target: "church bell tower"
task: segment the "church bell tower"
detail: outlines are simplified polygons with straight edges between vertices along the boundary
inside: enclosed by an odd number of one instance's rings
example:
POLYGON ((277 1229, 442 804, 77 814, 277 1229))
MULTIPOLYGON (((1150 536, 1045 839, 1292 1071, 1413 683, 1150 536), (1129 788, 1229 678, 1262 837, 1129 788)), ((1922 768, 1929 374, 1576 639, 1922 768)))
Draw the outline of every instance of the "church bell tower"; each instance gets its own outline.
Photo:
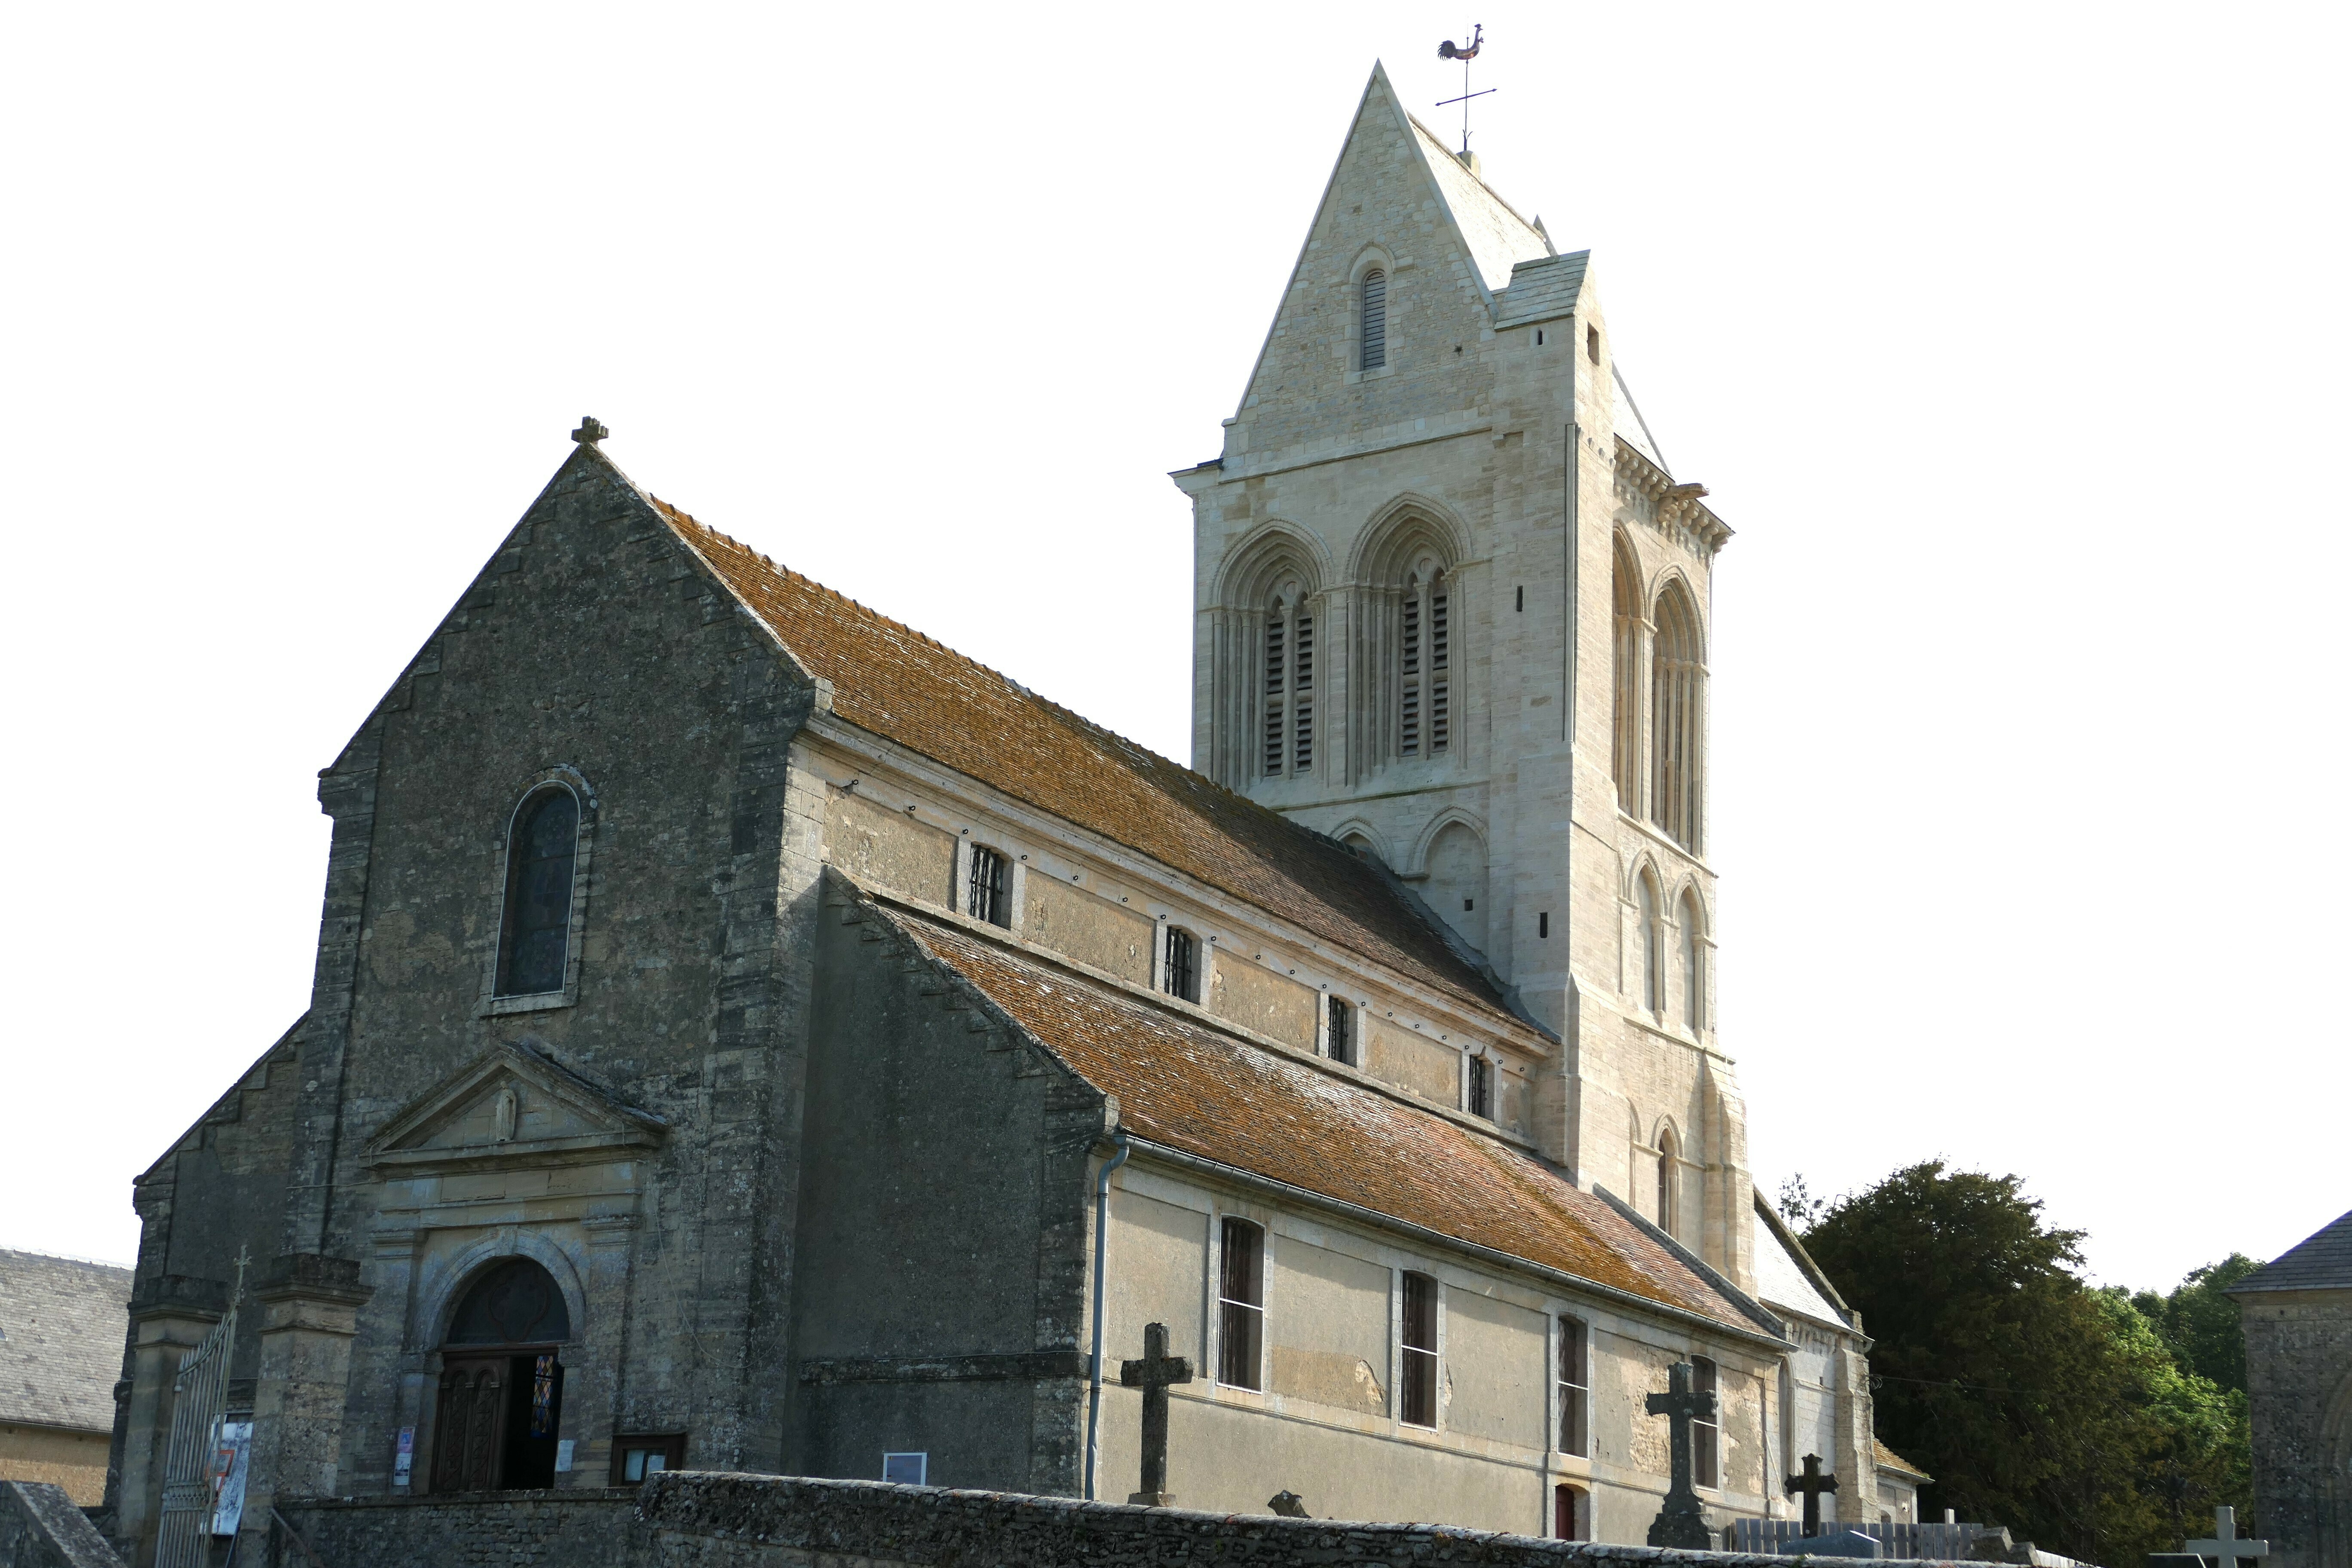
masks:
POLYGON ((1741 1284, 1749 1279, 1752 1218, 1742 1103, 1715 1028, 1715 879, 1706 856, 1706 658, 1714 559, 1730 532, 1668 468, 1617 372, 1589 252, 1559 253, 1538 217, 1525 217, 1408 111, 1376 65, 1218 457, 1171 476, 1195 507, 1193 767, 1386 865, 1509 989, 1526 1013, 1558 1037, 1557 1059, 1533 1067, 1538 1147, 1580 1186, 1607 1189, 1741 1284))

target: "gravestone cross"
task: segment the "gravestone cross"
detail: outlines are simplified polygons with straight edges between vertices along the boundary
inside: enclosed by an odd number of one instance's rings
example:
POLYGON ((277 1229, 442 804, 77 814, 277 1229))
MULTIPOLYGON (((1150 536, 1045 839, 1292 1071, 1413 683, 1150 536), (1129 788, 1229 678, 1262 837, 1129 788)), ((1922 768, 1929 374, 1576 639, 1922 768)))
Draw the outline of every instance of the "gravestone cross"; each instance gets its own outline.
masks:
POLYGON ((1693 1486, 1693 1420, 1716 1415, 1717 1401, 1715 1394, 1692 1390, 1693 1368, 1688 1362, 1678 1362, 1670 1368, 1668 1392, 1647 1395, 1645 1407, 1648 1414, 1670 1418, 1670 1490, 1647 1535, 1650 1546, 1690 1550, 1709 1550, 1715 1543, 1693 1486))
POLYGON ((1803 1492, 1803 1529, 1806 1539, 1818 1538, 1821 1534, 1821 1494, 1838 1490, 1836 1477, 1821 1471, 1820 1457, 1816 1454, 1809 1454, 1804 1456, 1802 1474, 1787 1478, 1785 1490, 1789 1493, 1803 1492))
POLYGON ((2216 1508, 2215 1538, 2188 1541, 2183 1544, 2186 1552, 2216 1561, 2216 1568, 2236 1568, 2236 1561, 2267 1556, 2270 1543, 2265 1540, 2237 1538, 2235 1531, 2234 1509, 2228 1505, 2216 1508))
POLYGON ((1167 1489, 1169 1386, 1192 1381, 1192 1371, 1187 1358, 1168 1355, 1168 1330, 1163 1323, 1152 1323, 1146 1326, 1144 1358, 1121 1362, 1120 1381, 1123 1386, 1142 1388, 1143 1399, 1140 1489, 1129 1499, 1130 1503, 1157 1507, 1171 1507, 1174 1500, 1167 1489))

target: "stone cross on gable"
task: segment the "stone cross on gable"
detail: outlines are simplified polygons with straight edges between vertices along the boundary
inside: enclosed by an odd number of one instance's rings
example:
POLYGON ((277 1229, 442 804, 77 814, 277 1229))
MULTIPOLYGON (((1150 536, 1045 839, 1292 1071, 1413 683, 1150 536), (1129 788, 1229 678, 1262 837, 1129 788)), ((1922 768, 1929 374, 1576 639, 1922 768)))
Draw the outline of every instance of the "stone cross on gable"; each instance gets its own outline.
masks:
POLYGON ((2188 1541, 2184 1544, 2184 1551, 2216 1561, 2216 1568, 2235 1568, 2235 1561, 2267 1556, 2270 1543, 2264 1539, 2238 1539, 2235 1531, 2234 1508, 2221 1505, 2216 1509, 2215 1538, 2188 1541))
POLYGON ((1805 1538, 1818 1538, 1821 1534, 1821 1494, 1837 1492, 1838 1483, 1834 1475, 1822 1472, 1820 1456, 1809 1453, 1803 1458, 1802 1474, 1788 1477, 1784 1490, 1789 1493, 1803 1492, 1803 1526, 1805 1538))
POLYGON ((1187 1358, 1168 1355, 1168 1329, 1157 1322, 1146 1326, 1144 1358, 1121 1362, 1120 1381, 1124 1386, 1142 1388, 1143 1399, 1140 1489, 1129 1499, 1130 1503, 1157 1507, 1171 1506, 1174 1500, 1167 1489, 1169 1386, 1192 1382, 1193 1374, 1187 1358))
POLYGON ((1678 1362, 1670 1368, 1668 1392, 1646 1395, 1647 1414, 1669 1417, 1671 1487, 1660 1512, 1649 1529, 1648 1545, 1688 1550, 1709 1550, 1715 1543, 1693 1486, 1693 1421, 1716 1416, 1716 1394, 1693 1389, 1694 1368, 1689 1362, 1678 1362))
POLYGON ((593 417, 583 416, 581 426, 572 433, 572 439, 584 446, 593 447, 610 435, 609 429, 593 417))

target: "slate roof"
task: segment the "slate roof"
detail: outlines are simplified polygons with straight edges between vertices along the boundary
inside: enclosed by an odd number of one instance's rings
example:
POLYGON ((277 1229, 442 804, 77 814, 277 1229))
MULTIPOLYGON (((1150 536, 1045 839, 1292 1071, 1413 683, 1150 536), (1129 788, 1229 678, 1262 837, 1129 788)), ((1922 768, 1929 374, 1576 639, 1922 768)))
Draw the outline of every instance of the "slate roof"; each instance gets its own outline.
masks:
POLYGON ((99 1432, 111 1431, 115 1412, 113 1386, 121 1373, 132 1273, 129 1268, 0 1248, 0 1420, 99 1432))
POLYGON ((2352 1213, 2347 1213, 2223 1293, 2230 1295, 2262 1291, 2343 1289, 2352 1288, 2352 1213))
POLYGON ((1299 929, 1434 989, 1495 1022, 1532 1033, 1509 1009, 1498 987, 1464 958, 1371 868, 1339 844, 1036 695, 1011 679, 751 550, 657 500, 654 504, 738 598, 770 628, 807 671, 832 683, 835 716, 1237 898, 1299 929))
POLYGON ((1931 1481, 1933 1478, 1895 1453, 1874 1435, 1876 1467, 1883 1470, 1894 1470, 1906 1477, 1921 1481, 1931 1481))
POLYGON ((1577 1188, 1516 1147, 1325 1068, 1250 1043, 1192 1016, 1074 974, 945 920, 875 903, 868 918, 887 918, 937 960, 965 978, 1075 1073, 1118 1100, 1121 1126, 1139 1139, 1384 1215, 1755 1334, 1759 1327, 1695 1272, 1599 1197, 1577 1188))
POLYGON ((1416 148, 1430 169, 1477 273, 1483 292, 1489 300, 1510 284, 1515 263, 1549 257, 1553 248, 1548 239, 1460 161, 1427 127, 1407 113, 1416 148))
POLYGON ((1495 310, 1496 330, 1567 316, 1574 312, 1590 260, 1590 250, 1516 262, 1512 268, 1507 288, 1496 297, 1495 310))

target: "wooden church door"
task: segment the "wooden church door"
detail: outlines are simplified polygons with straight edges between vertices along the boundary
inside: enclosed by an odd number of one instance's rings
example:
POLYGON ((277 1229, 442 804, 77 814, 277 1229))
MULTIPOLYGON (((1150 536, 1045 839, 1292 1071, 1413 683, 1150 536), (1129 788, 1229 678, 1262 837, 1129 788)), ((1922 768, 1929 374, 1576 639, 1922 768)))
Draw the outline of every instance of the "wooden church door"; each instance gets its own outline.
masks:
POLYGON ((430 1489, 436 1493, 547 1488, 554 1483, 563 1374, 557 1349, 571 1337, 567 1311, 561 1292, 543 1268, 529 1259, 513 1258, 493 1265, 467 1289, 455 1315, 445 1345, 436 1409, 430 1489))

